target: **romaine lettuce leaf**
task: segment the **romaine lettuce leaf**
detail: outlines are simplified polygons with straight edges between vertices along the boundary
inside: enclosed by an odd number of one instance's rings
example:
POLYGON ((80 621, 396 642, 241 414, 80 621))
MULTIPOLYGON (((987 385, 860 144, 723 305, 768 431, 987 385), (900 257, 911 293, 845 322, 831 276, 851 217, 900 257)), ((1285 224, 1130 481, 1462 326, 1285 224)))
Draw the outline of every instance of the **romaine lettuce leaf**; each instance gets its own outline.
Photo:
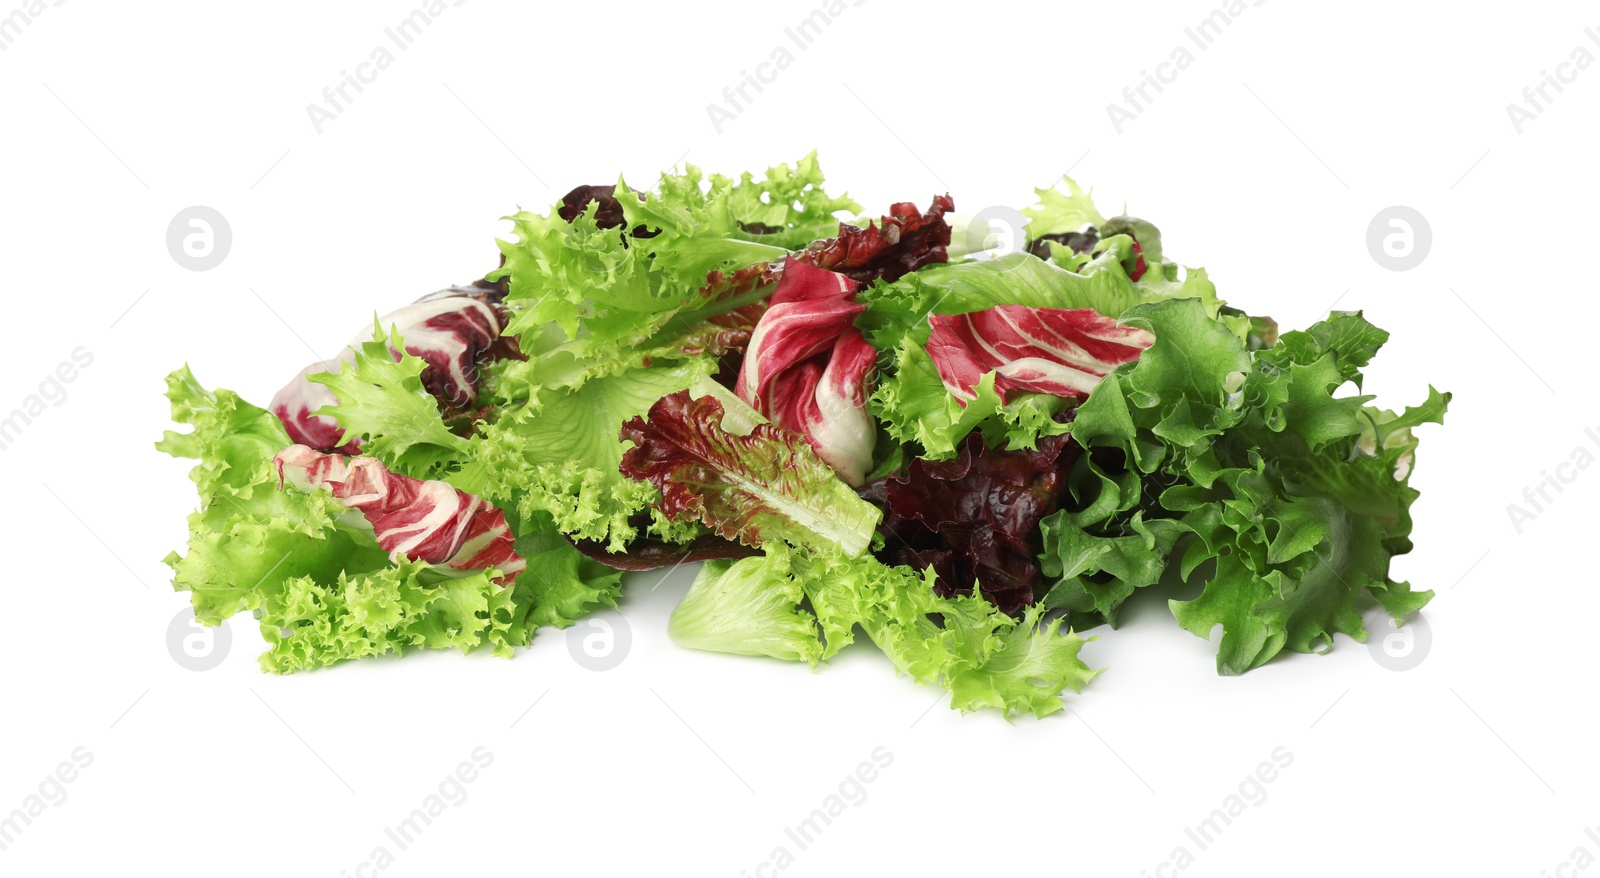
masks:
POLYGON ((791 552, 781 541, 768 544, 763 554, 735 561, 717 560, 705 561, 686 595, 672 612, 667 631, 675 643, 688 648, 742 655, 763 655, 787 661, 804 661, 816 666, 822 658, 823 646, 814 616, 799 606, 805 597, 803 587, 792 575, 791 552))

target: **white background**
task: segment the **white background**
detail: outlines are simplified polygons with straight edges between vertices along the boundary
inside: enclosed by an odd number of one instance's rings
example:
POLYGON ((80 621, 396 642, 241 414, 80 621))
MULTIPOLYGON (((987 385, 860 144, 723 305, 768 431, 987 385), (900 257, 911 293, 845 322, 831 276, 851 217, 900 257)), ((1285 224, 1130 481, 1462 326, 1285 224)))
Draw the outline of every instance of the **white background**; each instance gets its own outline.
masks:
POLYGON ((1518 533, 1506 510, 1600 429, 1594 385, 1597 70, 1588 70, 1518 135, 1504 108, 1589 38, 1600 17, 1583 4, 1265 3, 1249 8, 1119 135, 1104 109, 1176 48, 1215 3, 863 3, 850 7, 719 134, 705 108, 775 50, 815 3, 465 3, 449 8, 319 135, 306 113, 415 3, 64 2, 41 13, 0 55, 0 275, 7 314, 0 414, 20 405, 80 345, 94 356, 62 400, 5 449, 0 814, 18 806, 79 745, 94 761, 0 856, 4 875, 91 874, 146 860, 183 873, 357 875, 380 844, 396 855, 384 875, 439 875, 502 867, 528 873, 758 875, 780 844, 796 857, 783 874, 1179 874, 1168 862, 1180 844, 1195 857, 1182 874, 1559 874, 1600 818, 1593 736, 1594 507, 1600 474, 1584 471, 1518 533), (260 403, 311 357, 331 354, 373 314, 493 267, 500 216, 621 173, 640 186, 680 158, 728 174, 793 159, 818 147, 831 182, 873 209, 950 191, 961 209, 1024 204, 1069 166, 1101 199, 1160 223, 1169 257, 1207 267, 1229 301, 1301 328, 1338 303, 1394 332, 1366 387, 1391 407, 1421 400, 1429 382, 1456 394, 1446 428, 1427 427, 1417 474, 1416 552, 1396 562, 1396 576, 1439 593, 1425 613, 1432 644, 1416 669, 1396 673, 1344 637, 1329 655, 1289 655, 1239 679, 1215 676, 1211 645, 1178 629, 1156 595, 1133 600, 1127 624, 1084 650, 1105 675, 1045 722, 954 713, 864 644, 823 670, 676 649, 663 628, 689 577, 634 577, 622 608, 633 644, 615 671, 585 671, 554 631, 510 661, 440 652, 278 678, 256 670, 261 641, 248 617, 232 621, 232 650, 214 671, 187 671, 169 655, 165 632, 186 598, 170 591, 161 556, 182 544, 194 499, 185 464, 152 451, 167 422, 161 377, 181 364, 260 403), (1415 271, 1388 272, 1368 254, 1366 226, 1392 204, 1417 207, 1432 223, 1433 251, 1415 271), (235 241, 220 267, 195 274, 168 256, 165 228, 178 210, 198 203, 225 214, 235 241), (494 760, 455 805, 404 851, 383 836, 481 744, 494 760), (805 851, 784 836, 881 745, 894 761, 805 851), (1184 836, 1280 746, 1293 763, 1204 851, 1184 836))

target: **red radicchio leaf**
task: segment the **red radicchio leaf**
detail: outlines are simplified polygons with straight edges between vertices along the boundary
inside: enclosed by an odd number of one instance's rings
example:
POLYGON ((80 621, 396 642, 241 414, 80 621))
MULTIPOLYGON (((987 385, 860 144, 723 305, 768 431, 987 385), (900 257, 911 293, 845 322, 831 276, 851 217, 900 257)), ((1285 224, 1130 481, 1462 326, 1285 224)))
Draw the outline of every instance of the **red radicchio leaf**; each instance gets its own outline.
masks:
POLYGON ((1084 399, 1101 378, 1123 363, 1133 361, 1154 343, 1154 336, 1144 329, 1124 325, 1091 309, 1056 309, 1003 305, 975 313, 930 316, 932 329, 926 348, 946 388, 964 403, 976 397, 975 389, 983 375, 996 371, 995 389, 1003 402, 1011 391, 1034 392, 1084 399))
POLYGON ((345 507, 358 510, 372 527, 379 546, 390 553, 462 571, 497 568, 503 575, 495 581, 503 585, 515 579, 527 564, 514 550, 514 540, 502 511, 485 501, 441 481, 424 481, 392 473, 376 458, 326 454, 297 443, 276 455, 273 462, 282 484, 286 482, 303 491, 327 491, 345 507))
MULTIPOLYGON (((425 388, 438 400, 447 415, 465 410, 476 400, 478 368, 486 362, 505 357, 521 358, 513 339, 502 336, 507 317, 499 303, 504 296, 503 286, 481 280, 468 287, 449 287, 378 319, 382 328, 396 327, 404 340, 406 351, 428 363, 420 377, 425 388)), ((308 375, 337 370, 354 361, 354 348, 371 340, 371 329, 358 334, 336 359, 311 363, 273 397, 270 407, 294 442, 320 449, 349 453, 359 452, 359 442, 338 445, 344 431, 333 418, 312 414, 325 406, 337 405, 338 399, 328 387, 307 380, 308 375)))
POLYGON ((651 483, 662 495, 655 507, 671 519, 697 519, 722 536, 754 547, 777 535, 812 546, 837 545, 848 555, 857 556, 867 549, 880 512, 843 483, 800 436, 769 423, 755 423, 742 436, 723 427, 724 403, 711 393, 695 399, 688 390, 665 396, 652 406, 647 419, 635 417, 623 425, 620 438, 634 444, 625 452, 619 469, 624 475, 651 483))
POLYGON ((733 391, 780 427, 804 435, 816 451, 850 485, 860 485, 871 462, 876 439, 875 425, 866 408, 877 353, 852 323, 867 308, 853 301, 857 283, 842 275, 790 260, 752 337, 733 391))
POLYGON ((928 210, 920 214, 913 202, 895 203, 880 224, 870 224, 864 229, 841 222, 838 237, 815 242, 789 260, 790 264, 800 262, 842 274, 865 286, 880 278, 890 283, 928 264, 948 262, 947 248, 951 240, 951 229, 944 217, 945 212, 954 211, 953 199, 945 195, 936 197, 928 210))
POLYGON ((936 592, 943 596, 971 594, 974 581, 980 585, 984 597, 1008 614, 1033 603, 1042 576, 1036 562, 1041 550, 1039 526, 1042 519, 1056 511, 1067 484, 1070 467, 1081 449, 1065 435, 1040 438, 1037 450, 998 451, 987 447, 980 432, 973 432, 956 458, 945 461, 915 460, 902 476, 871 486, 869 492, 882 494, 887 512, 882 528, 887 542, 879 558, 889 564, 905 564, 921 569, 932 566, 937 574, 936 592))

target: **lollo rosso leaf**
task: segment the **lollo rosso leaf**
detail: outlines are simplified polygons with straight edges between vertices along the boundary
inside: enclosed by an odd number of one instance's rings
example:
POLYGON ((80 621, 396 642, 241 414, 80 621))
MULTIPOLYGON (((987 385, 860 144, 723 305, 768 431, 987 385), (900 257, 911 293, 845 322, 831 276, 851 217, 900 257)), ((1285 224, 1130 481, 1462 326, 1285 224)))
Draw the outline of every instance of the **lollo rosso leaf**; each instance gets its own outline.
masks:
POLYGON ((814 242, 803 251, 791 257, 790 264, 801 263, 839 273, 862 285, 868 285, 877 280, 892 282, 927 265, 947 262, 952 230, 944 216, 955 208, 949 195, 936 196, 927 211, 919 213, 912 202, 895 203, 879 223, 869 223, 865 229, 841 222, 838 236, 814 242))
POLYGON ((655 507, 671 520, 699 520, 718 534, 754 547, 776 538, 814 547, 836 545, 852 558, 866 552, 881 512, 839 479, 802 436, 776 427, 716 383, 705 381, 695 387, 661 398, 644 418, 635 417, 622 427, 621 438, 634 444, 623 454, 621 473, 648 482, 662 494, 655 507))
POLYGON ((1045 437, 1034 450, 999 451, 988 447, 980 433, 972 433, 957 457, 948 461, 916 460, 903 475, 874 486, 869 495, 882 494, 886 510, 884 547, 879 556, 887 563, 930 569, 937 574, 936 591, 944 596, 973 594, 975 588, 1004 612, 1013 613, 1036 601, 1036 589, 1044 584, 1039 567, 1041 521, 1056 510, 1078 449, 1067 436, 1045 437))

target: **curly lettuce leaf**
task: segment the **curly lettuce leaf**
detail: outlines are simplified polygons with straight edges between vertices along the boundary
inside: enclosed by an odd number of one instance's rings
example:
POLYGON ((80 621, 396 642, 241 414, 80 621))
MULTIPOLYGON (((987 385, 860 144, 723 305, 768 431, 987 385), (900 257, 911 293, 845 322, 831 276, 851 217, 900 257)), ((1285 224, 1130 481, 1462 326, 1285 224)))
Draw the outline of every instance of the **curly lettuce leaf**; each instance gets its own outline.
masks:
POLYGON ((174 589, 190 592, 197 620, 213 626, 234 614, 260 607, 263 595, 278 591, 289 579, 308 576, 327 582, 344 570, 363 572, 388 565, 388 558, 368 532, 343 520, 343 509, 328 495, 280 491, 271 458, 292 443, 276 417, 227 390, 208 391, 185 366, 166 378, 173 420, 194 428, 185 434, 169 430, 155 448, 173 456, 198 460, 190 475, 199 490, 200 508, 189 516, 189 539, 186 554, 170 553, 165 560, 174 573, 174 589))
POLYGON ((577 550, 552 527, 548 517, 541 516, 521 522, 516 547, 519 555, 526 559, 527 567, 514 584, 517 613, 514 622, 530 631, 540 627, 568 628, 578 620, 603 608, 616 608, 620 597, 622 573, 589 558, 577 550))
POLYGON ((963 402, 948 391, 925 347, 906 337, 893 352, 892 378, 881 380, 870 401, 870 410, 888 435, 902 442, 915 442, 922 450, 921 456, 938 460, 954 457, 966 436, 979 428, 992 448, 1033 449, 1041 438, 1066 433, 1069 427, 1055 417, 1072 406, 1072 400, 1047 394, 1013 394, 1011 401, 1003 403, 995 387, 996 373, 986 373, 974 389, 977 398, 963 402))
POLYGON ((747 171, 736 180, 716 173, 706 177, 698 167, 687 165, 682 173, 663 173, 655 191, 634 193, 621 183, 616 189, 627 226, 644 226, 658 235, 644 243, 655 254, 661 271, 680 282, 699 284, 709 272, 781 258, 788 252, 839 232, 840 212, 853 216, 864 208, 847 196, 830 196, 824 189, 825 180, 814 151, 792 166, 782 164, 772 167, 760 178, 747 171))
POLYGON ((201 508, 191 516, 188 552, 168 555, 176 589, 191 592, 196 618, 211 626, 241 611, 255 611, 270 649, 261 658, 263 669, 280 672, 323 666, 343 660, 423 648, 453 648, 470 651, 486 645, 499 656, 528 643, 539 626, 563 626, 603 606, 615 606, 621 575, 583 556, 555 532, 548 517, 527 517, 513 522, 519 552, 528 567, 509 588, 494 584, 494 569, 464 574, 411 561, 396 562, 328 493, 280 490, 272 457, 292 443, 275 416, 226 390, 206 390, 185 366, 167 378, 174 420, 194 427, 189 433, 168 432, 157 448, 170 454, 199 460, 190 475, 200 490, 201 508))
MULTIPOLYGON (((545 389, 532 404, 507 411, 495 420, 480 425, 480 440, 473 443, 474 461, 482 472, 481 494, 500 506, 515 509, 523 516, 550 515, 557 529, 575 538, 605 541, 610 551, 621 551, 639 532, 631 519, 649 509, 659 495, 651 485, 628 478, 618 470, 626 447, 618 435, 625 422, 648 411, 658 399, 691 386, 715 371, 715 362, 702 358, 636 369, 591 380, 578 389, 545 389)), ((686 536, 690 531, 661 520, 655 530, 663 536, 686 536)))
POLYGON ((743 654, 754 653, 814 663, 825 661, 852 643, 858 626, 900 671, 922 684, 940 685, 951 692, 951 707, 962 710, 995 709, 1007 717, 1024 712, 1043 717, 1063 708, 1063 691, 1078 691, 1097 674, 1078 658, 1084 639, 1060 629, 1060 620, 1044 623, 1040 606, 1027 609, 1020 619, 1001 612, 980 595, 941 599, 932 590, 931 570, 921 574, 906 566, 888 566, 870 557, 848 558, 838 551, 817 551, 770 544, 764 556, 708 568, 674 616, 670 629, 676 642, 688 647, 743 654))
POLYGON ((264 670, 285 673, 323 667, 347 660, 427 649, 454 649, 467 654, 486 648, 497 657, 510 657, 516 648, 530 644, 539 627, 565 628, 602 607, 616 607, 622 575, 584 557, 540 522, 531 522, 517 541, 518 552, 528 561, 526 569, 511 586, 497 585, 495 569, 451 576, 421 562, 407 561, 364 573, 341 572, 333 579, 301 576, 264 595, 258 618, 269 649, 259 659, 264 670))
MULTIPOLYGON (((628 238, 622 230, 603 227, 595 218, 600 205, 596 200, 570 222, 562 219, 554 208, 544 215, 524 211, 510 217, 516 241, 498 240, 505 263, 485 279, 510 278, 506 304, 516 310, 505 332, 533 343, 548 323, 556 325, 567 340, 578 337, 581 322, 588 346, 597 347, 629 340, 643 327, 652 326, 662 313, 682 304, 683 291, 669 291, 652 282, 650 255, 644 248, 628 246, 628 238)), ((534 345, 524 343, 524 353, 540 353, 534 345)))
POLYGON ((309 375, 308 380, 327 386, 337 397, 337 402, 312 414, 332 417, 345 429, 340 445, 360 437, 362 453, 381 459, 391 471, 415 478, 437 478, 443 468, 470 459, 469 440, 452 433, 442 419, 436 400, 422 385, 421 375, 428 363, 407 352, 396 327, 387 332, 375 322, 373 339, 354 348, 354 362, 337 371, 309 375))
POLYGON ((1027 232, 1030 240, 1037 240, 1047 235, 1057 235, 1078 232, 1086 226, 1100 227, 1105 225, 1107 220, 1097 209, 1092 199, 1092 190, 1085 191, 1069 175, 1061 178, 1066 187, 1065 193, 1057 186, 1035 189, 1039 202, 1020 212, 1028 218, 1027 232))
POLYGON ((1284 650, 1307 652, 1329 648, 1335 633, 1366 639, 1356 602, 1368 594, 1398 618, 1420 609, 1432 595, 1388 578, 1392 557, 1409 550, 1410 508, 1418 493, 1407 484, 1416 448, 1411 427, 1441 420, 1450 396, 1431 390, 1427 402, 1397 415, 1370 408, 1366 396, 1335 396, 1335 390, 1360 380, 1360 372, 1387 337, 1357 314, 1339 313, 1303 332, 1287 333, 1272 347, 1254 352, 1229 327, 1212 319, 1195 299, 1140 305, 1125 318, 1154 331, 1158 342, 1134 365, 1106 377, 1077 412, 1071 435, 1094 452, 1079 461, 1072 482, 1076 506, 1045 520, 1044 570, 1058 579, 1044 604, 1110 620, 1131 591, 1159 580, 1170 550, 1184 579, 1207 568, 1200 596, 1170 605, 1181 626, 1202 637, 1223 626, 1218 672, 1234 675, 1259 666, 1284 650))
POLYGON ((1003 305, 1066 309, 1089 308, 1107 316, 1119 317, 1140 303, 1176 298, 1200 299, 1207 313, 1214 318, 1223 306, 1204 270, 1161 266, 1163 271, 1149 271, 1137 282, 1130 279, 1123 262, 1131 253, 1132 240, 1123 235, 1104 243, 1107 248, 1075 272, 1020 251, 989 260, 930 266, 894 282, 863 291, 856 299, 869 307, 856 323, 879 350, 895 349, 908 338, 918 345, 926 343, 930 332, 927 318, 932 314, 964 314, 1003 305))
POLYGON ((403 561, 397 565, 359 574, 340 572, 333 581, 322 581, 310 576, 295 577, 265 596, 259 615, 262 632, 269 648, 259 659, 264 671, 284 673, 327 666, 341 661, 426 648, 454 648, 466 653, 487 645, 498 655, 508 655, 522 634, 512 628, 512 593, 491 581, 491 570, 460 578, 429 582, 430 567, 423 562, 403 561))
POLYGON ((1041 521, 1041 533, 1044 550, 1039 562, 1043 575, 1054 582, 1044 602, 1052 608, 1069 610, 1069 619, 1088 621, 1097 618, 1115 623, 1117 610, 1136 588, 1156 584, 1168 568, 1170 553, 1185 531, 1180 524, 1165 518, 1148 519, 1139 504, 1147 499, 1139 472, 1132 469, 1111 469, 1096 459, 1101 455, 1085 454, 1075 460, 1069 481, 1069 496, 1075 499, 1075 509, 1059 511, 1041 521))
POLYGON ((500 369, 492 401, 503 406, 527 405, 544 388, 579 388, 588 380, 650 365, 642 350, 669 341, 659 338, 679 315, 705 304, 705 274, 691 284, 668 284, 654 263, 648 240, 635 240, 619 229, 602 227, 595 220, 599 202, 592 202, 569 223, 552 211, 543 216, 525 212, 511 218, 517 240, 499 242, 506 263, 489 277, 510 277, 506 304, 514 313, 505 333, 516 336, 525 360, 500 369))
POLYGON ((837 212, 861 209, 847 197, 832 197, 822 187, 824 180, 813 153, 793 166, 777 165, 760 178, 747 173, 738 179, 703 174, 696 166, 662 176, 655 191, 635 191, 618 182, 614 203, 623 215, 620 227, 601 217, 599 199, 565 221, 557 207, 542 215, 524 211, 510 218, 516 240, 498 242, 506 262, 487 279, 510 278, 507 304, 515 314, 506 332, 516 336, 528 362, 507 367, 499 392, 507 400, 526 400, 543 387, 578 387, 591 378, 648 365, 659 357, 695 357, 706 345, 693 338, 680 345, 680 339, 703 329, 710 318, 733 313, 760 302, 770 291, 770 281, 729 291, 720 279, 738 278, 838 229, 837 212))

